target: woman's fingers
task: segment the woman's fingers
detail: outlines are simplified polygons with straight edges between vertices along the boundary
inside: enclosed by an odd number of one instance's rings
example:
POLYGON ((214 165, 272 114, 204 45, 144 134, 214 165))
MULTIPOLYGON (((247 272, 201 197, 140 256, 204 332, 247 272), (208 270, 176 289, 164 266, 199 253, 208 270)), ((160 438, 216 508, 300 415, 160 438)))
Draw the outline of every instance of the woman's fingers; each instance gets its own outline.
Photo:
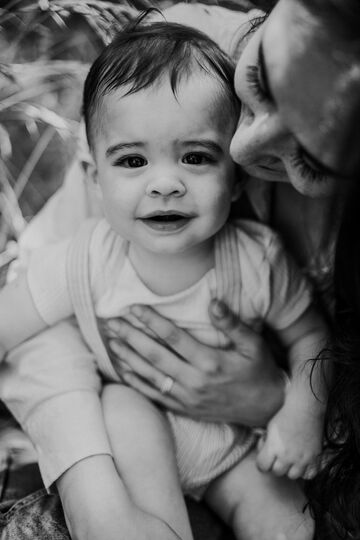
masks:
POLYGON ((224 302, 218 300, 214 300, 210 303, 209 310, 209 314, 214 325, 220 330, 226 334, 233 344, 236 349, 246 358, 250 360, 256 360, 259 353, 259 344, 261 341, 259 334, 245 324, 235 315, 231 311, 224 302))
POLYGON ((170 389, 166 394, 162 389, 166 387, 164 384, 166 376, 159 374, 162 378, 160 381, 160 377, 156 381, 156 385, 150 385, 147 380, 140 377, 135 373, 131 371, 123 373, 123 379, 125 383, 149 398, 150 399, 159 403, 166 408, 176 412, 185 413, 183 389, 175 380, 170 389))
POLYGON ((184 399, 184 393, 182 390, 182 385, 172 377, 161 372, 155 369, 135 352, 131 350, 128 346, 120 342, 114 340, 110 345, 113 352, 118 356, 119 355, 126 360, 118 362, 122 365, 118 370, 118 372, 126 383, 132 385, 133 379, 133 375, 135 375, 135 383, 138 378, 155 390, 164 395, 171 393, 175 400, 184 399), (171 381, 171 385, 164 386, 165 381, 171 381))
MULTIPOLYGON (((199 369, 205 373, 215 373, 218 369, 218 361, 216 351, 210 347, 204 345, 194 338, 185 330, 178 327, 172 322, 158 314, 152 307, 136 305, 131 308, 131 314, 138 318, 140 322, 157 335, 163 343, 166 346, 179 355, 181 359, 196 368, 193 373, 194 377, 199 369)), ((166 354, 159 359, 163 368, 167 370, 168 364, 168 358, 166 354)), ((135 347, 139 350, 137 343, 135 347)))
MULTIPOLYGON (((170 376, 181 384, 191 387, 201 384, 202 373, 186 362, 171 350, 167 348, 153 337, 145 333, 142 329, 135 327, 125 319, 111 320, 109 323, 112 335, 118 338, 112 337, 109 343, 111 350, 142 377, 150 381, 154 380, 158 377, 158 373, 170 376)), ((116 371, 121 372, 121 361, 115 359, 114 362, 120 368, 116 371)))
POLYGON ((159 389, 164 376, 168 376, 174 379, 176 388, 174 402, 183 404, 181 411, 189 415, 219 421, 237 422, 249 425, 264 425, 282 404, 283 394, 283 382, 270 353, 261 338, 244 325, 238 333, 237 327, 242 325, 232 314, 216 326, 236 335, 237 347, 218 350, 210 346, 203 344, 149 307, 142 306, 132 306, 129 318, 115 319, 107 322, 108 327, 103 333, 112 345, 114 356, 119 356, 121 360, 113 360, 116 369, 122 375, 122 371, 132 370, 134 385, 140 392, 143 387, 145 395, 164 405, 169 406, 159 389), (242 353, 252 349, 253 356, 242 353))
POLYGON ((109 346, 113 354, 111 356, 113 364, 118 374, 123 378, 129 371, 136 372, 141 377, 147 380, 152 385, 156 386, 159 378, 164 376, 163 374, 154 369, 151 365, 142 358, 125 343, 121 341, 113 339, 110 343, 109 346))
POLYGON ((110 345, 111 349, 114 353, 113 364, 115 364, 117 372, 125 383, 140 391, 140 388, 146 391, 146 395, 160 403, 165 407, 172 407, 176 405, 176 410, 185 412, 184 404, 190 405, 196 403, 196 399, 194 395, 194 391, 185 386, 178 380, 154 368, 134 351, 129 348, 125 343, 113 340, 110 345))

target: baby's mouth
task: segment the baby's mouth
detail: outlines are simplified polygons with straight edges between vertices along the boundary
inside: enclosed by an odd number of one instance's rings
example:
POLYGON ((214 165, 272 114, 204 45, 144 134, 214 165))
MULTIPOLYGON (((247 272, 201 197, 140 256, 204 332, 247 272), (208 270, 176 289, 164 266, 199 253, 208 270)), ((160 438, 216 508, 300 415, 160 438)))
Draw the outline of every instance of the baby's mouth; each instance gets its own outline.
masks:
POLYGON ((179 230, 189 222, 194 216, 187 214, 170 211, 171 212, 166 212, 152 213, 145 216, 141 218, 144 223, 151 228, 158 231, 170 232, 179 230))
POLYGON ((179 214, 165 214, 163 215, 156 215, 149 217, 143 219, 148 220, 159 222, 172 222, 177 221, 184 218, 185 217, 179 214))

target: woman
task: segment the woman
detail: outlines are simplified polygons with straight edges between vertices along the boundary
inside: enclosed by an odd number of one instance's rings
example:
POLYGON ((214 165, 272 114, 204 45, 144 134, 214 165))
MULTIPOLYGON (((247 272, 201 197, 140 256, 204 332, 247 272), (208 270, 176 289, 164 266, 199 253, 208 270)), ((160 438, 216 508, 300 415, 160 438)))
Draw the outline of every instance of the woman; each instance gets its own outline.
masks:
POLYGON ((335 289, 336 305, 333 346, 329 353, 329 358, 334 364, 333 384, 329 391, 326 419, 326 439, 330 456, 321 472, 311 484, 309 493, 318 523, 322 524, 330 515, 331 526, 341 539, 356 539, 360 537, 360 465, 359 458, 360 436, 360 395, 359 391, 360 373, 359 355, 360 345, 360 289, 359 285, 360 267, 360 255, 358 239, 360 204, 360 182, 353 182, 349 190, 337 242, 335 265, 335 289))
MULTIPOLYGON (((236 78, 236 87, 243 106, 239 127, 232 144, 232 155, 248 173, 259 180, 258 185, 250 188, 249 199, 261 219, 268 220, 283 234, 284 240, 302 266, 316 281, 324 292, 328 290, 337 222, 336 215, 341 213, 343 177, 352 176, 359 168, 359 160, 355 148, 359 138, 353 120, 360 110, 356 101, 360 83, 354 72, 354 63, 359 63, 359 55, 344 29, 352 27, 353 16, 349 17, 341 4, 323 8, 321 0, 308 5, 304 0, 280 0, 264 24, 252 34, 238 64, 236 78), (263 180, 276 180, 276 188, 266 189, 263 180), (346 163, 342 162, 346 147, 346 163)), ((173 352, 123 320, 113 324, 127 339, 130 348, 125 351, 126 370, 121 361, 124 354, 114 340, 112 347, 119 357, 118 368, 128 383, 156 401, 185 414, 254 425, 263 425, 281 404, 283 392, 281 372, 270 359, 266 344, 261 338, 232 317, 224 305, 215 301, 211 311, 214 324, 225 331, 234 342, 232 351, 215 351, 199 343, 149 309, 144 309, 143 322, 171 345, 173 352), (253 402, 259 404, 255 414, 249 416, 249 409, 254 411, 253 402), (244 367, 238 368, 240 362, 248 366, 248 372, 244 376, 244 367), (150 366, 144 359, 142 353, 153 360, 150 366), (194 368, 197 374, 197 384, 194 388, 194 368)), ((180 6, 168 9, 168 18, 191 24, 200 19, 200 26, 216 39, 217 28, 232 52, 239 52, 247 29, 233 13, 222 17, 220 8, 205 8, 191 5, 176 13, 180 6)), ((79 502, 80 494, 74 489, 74 479, 79 476, 87 476, 89 490, 99 483, 102 456, 109 452, 100 445, 90 458, 89 449, 91 441, 80 441, 81 452, 66 456, 62 471, 54 473, 61 496, 68 494, 79 502)), ((43 417, 43 432, 36 431, 36 423, 23 418, 16 403, 12 408, 34 439, 43 437, 52 411, 43 417)), ((100 425, 89 422, 89 430, 101 429, 100 425)), ((3 385, 4 393, 10 388, 5 376, 3 385)), ((345 5, 351 9, 353 3, 349 0, 345 5)), ((24 362, 15 354, 15 362, 24 362)), ((67 515, 71 525, 71 511, 67 515)))
MULTIPOLYGON (((272 209, 271 222, 282 234, 289 248, 328 300, 337 227, 344 195, 352 178, 356 181, 360 170, 360 156, 358 151, 360 102, 359 93, 360 40, 358 32, 360 17, 359 5, 354 2, 333 3, 284 1, 280 0, 267 20, 249 41, 238 63, 235 82, 243 106, 238 128, 232 143, 232 156, 253 177, 281 182, 272 191, 272 209), (298 192, 305 196, 320 197, 316 200, 299 196, 298 192), (288 181, 297 191, 289 189, 288 181)), ((356 183, 349 195, 340 237, 336 268, 337 312, 337 358, 341 363, 336 372, 335 385, 330 395, 330 420, 333 409, 341 414, 342 427, 340 443, 333 444, 337 452, 322 475, 323 482, 316 484, 320 516, 329 511, 344 530, 359 536, 360 524, 360 493, 359 470, 356 448, 359 444, 359 404, 357 387, 360 375, 358 365, 359 292, 358 278, 360 269, 358 253, 354 249, 358 242, 356 226, 360 208, 360 190, 356 183)), ((221 379, 226 369, 215 361, 204 385, 195 392, 184 381, 185 372, 179 359, 123 321, 118 325, 127 335, 128 344, 140 354, 126 353, 112 344, 115 352, 127 359, 127 382, 161 403, 190 414, 215 414, 206 401, 214 389, 234 398, 225 385, 221 388, 221 379), (167 373, 175 380, 170 396, 161 394, 162 379, 167 373), (142 350, 158 360, 149 366, 142 358, 142 350)), ((194 358, 201 362, 201 348, 188 337, 146 308, 145 319, 147 326, 163 338, 171 334, 178 355, 190 361, 194 358)), ((222 401, 219 395, 215 415, 228 414, 227 419, 240 420, 235 411, 236 401, 221 410, 222 401)))

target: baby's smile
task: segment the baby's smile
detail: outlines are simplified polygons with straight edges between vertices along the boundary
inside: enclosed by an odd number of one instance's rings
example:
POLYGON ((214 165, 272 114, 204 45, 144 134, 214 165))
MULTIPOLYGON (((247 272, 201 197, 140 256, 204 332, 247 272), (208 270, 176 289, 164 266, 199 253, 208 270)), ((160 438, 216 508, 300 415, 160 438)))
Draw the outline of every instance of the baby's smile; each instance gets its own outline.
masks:
POLYGON ((190 220, 195 217, 194 214, 190 214, 171 210, 167 211, 156 211, 137 219, 139 219, 153 230, 164 232, 177 232, 187 225, 190 220))

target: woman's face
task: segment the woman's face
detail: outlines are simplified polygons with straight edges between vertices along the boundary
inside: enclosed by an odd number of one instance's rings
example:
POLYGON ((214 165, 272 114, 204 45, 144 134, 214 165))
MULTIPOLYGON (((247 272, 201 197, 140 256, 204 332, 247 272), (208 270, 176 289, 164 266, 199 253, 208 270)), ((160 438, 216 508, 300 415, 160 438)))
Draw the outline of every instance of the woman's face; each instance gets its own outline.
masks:
POLYGON ((338 62, 336 55, 332 55, 329 37, 319 29, 319 22, 296 0, 280 0, 265 23, 255 32, 245 49, 238 63, 235 76, 235 86, 242 105, 238 127, 231 144, 231 155, 250 175, 264 180, 290 182, 296 190, 305 195, 313 197, 330 196, 346 171, 336 167, 340 144, 338 122, 339 107, 333 106, 339 102, 333 97, 344 99, 344 95, 340 95, 339 78, 343 75, 345 67, 344 61, 338 62))

